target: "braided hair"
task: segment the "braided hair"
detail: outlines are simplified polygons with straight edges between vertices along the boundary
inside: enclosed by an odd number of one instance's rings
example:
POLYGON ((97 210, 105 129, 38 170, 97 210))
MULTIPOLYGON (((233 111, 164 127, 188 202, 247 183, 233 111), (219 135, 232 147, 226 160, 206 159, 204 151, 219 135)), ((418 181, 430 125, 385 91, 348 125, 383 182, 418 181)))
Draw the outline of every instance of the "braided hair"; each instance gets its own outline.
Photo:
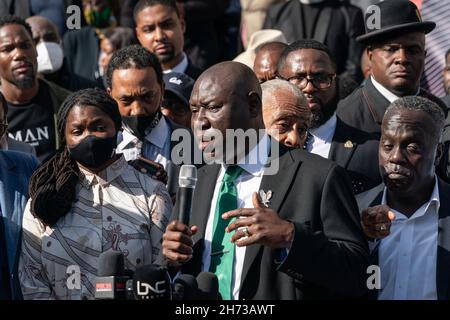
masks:
POLYGON ((70 94, 62 104, 57 115, 57 130, 61 147, 54 156, 36 170, 30 179, 29 192, 31 201, 30 206, 31 213, 43 223, 51 227, 55 225, 59 219, 67 214, 76 198, 76 186, 79 180, 79 175, 80 171, 76 162, 71 156, 66 146, 65 131, 67 119, 70 112, 75 106, 83 108, 90 106, 96 107, 111 117, 116 127, 116 133, 121 127, 121 118, 116 101, 109 96, 105 91, 96 88, 94 89, 86 89, 70 94))

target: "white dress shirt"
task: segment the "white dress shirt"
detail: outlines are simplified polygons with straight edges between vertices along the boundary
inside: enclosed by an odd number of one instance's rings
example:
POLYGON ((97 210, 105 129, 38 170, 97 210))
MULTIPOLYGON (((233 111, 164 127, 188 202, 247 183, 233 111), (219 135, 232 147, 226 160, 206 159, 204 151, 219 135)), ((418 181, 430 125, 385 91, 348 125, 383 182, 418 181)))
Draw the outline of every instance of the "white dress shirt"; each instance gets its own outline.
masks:
POLYGON ((307 146, 307 151, 321 156, 324 158, 328 158, 331 146, 332 140, 336 129, 337 117, 335 112, 332 117, 326 122, 318 128, 310 129, 309 132, 312 136, 310 141, 308 141, 307 146))
POLYGON ((175 66, 171 69, 163 70, 163 73, 166 74, 172 72, 185 73, 186 70, 188 66, 188 60, 187 56, 183 51, 183 58, 180 62, 180 63, 175 66))
POLYGON ((159 122, 146 136, 142 149, 136 146, 136 142, 140 140, 136 137, 125 128, 123 132, 119 132, 118 137, 118 145, 116 151, 118 153, 122 153, 127 161, 134 160, 140 155, 142 154, 144 158, 155 161, 163 165, 166 170, 167 164, 170 159, 170 141, 171 135, 170 128, 164 116, 162 116, 159 122))
MULTIPOLYGON (((396 217, 392 222, 389 236, 381 240, 379 250, 379 264, 381 271, 381 289, 378 296, 378 300, 437 300, 436 277, 437 257, 438 215, 440 201, 438 183, 436 178, 435 186, 429 201, 422 205, 409 219, 404 214, 392 209, 396 217)), ((382 204, 386 204, 386 187, 382 198, 382 204)))
MULTIPOLYGON (((400 98, 400 97, 396 95, 383 86, 383 85, 376 81, 374 77, 372 76, 371 75, 371 80, 375 88, 391 103, 400 98)), ((420 89, 419 87, 415 95, 418 95, 420 91, 420 89)))
MULTIPOLYGON (((257 164, 238 164, 244 170, 236 180, 236 184, 238 200, 238 208, 253 208, 252 196, 253 192, 259 192, 259 190, 268 156, 270 144, 270 140, 266 134, 262 138, 256 147, 250 151, 246 158, 254 159, 258 159, 257 164), (259 152, 259 148, 263 148, 267 147, 267 153, 259 152)), ((209 271, 211 250, 212 234, 218 194, 221 186, 226 169, 226 165, 222 165, 215 187, 212 199, 210 211, 205 232, 205 248, 203 252, 203 271, 209 271)), ((242 268, 243 268, 246 247, 241 247, 235 246, 235 252, 232 281, 232 294, 234 301, 239 298, 242 268)))

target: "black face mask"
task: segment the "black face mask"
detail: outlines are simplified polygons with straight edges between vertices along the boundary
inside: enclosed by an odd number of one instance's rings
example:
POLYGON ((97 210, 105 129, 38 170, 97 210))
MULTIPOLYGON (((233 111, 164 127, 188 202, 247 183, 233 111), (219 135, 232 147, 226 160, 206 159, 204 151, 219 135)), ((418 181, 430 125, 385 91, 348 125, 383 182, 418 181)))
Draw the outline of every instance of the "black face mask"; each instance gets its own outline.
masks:
POLYGON ((122 121, 125 126, 130 130, 133 135, 142 140, 146 135, 146 131, 149 127, 149 132, 158 124, 161 117, 160 111, 158 111, 154 114, 149 116, 148 115, 126 116, 122 116, 122 121))
POLYGON ((80 164, 87 168, 98 168, 105 164, 109 160, 113 157, 117 143, 117 138, 115 134, 113 137, 101 138, 91 135, 83 139, 80 143, 73 147, 68 147, 70 155, 80 164))

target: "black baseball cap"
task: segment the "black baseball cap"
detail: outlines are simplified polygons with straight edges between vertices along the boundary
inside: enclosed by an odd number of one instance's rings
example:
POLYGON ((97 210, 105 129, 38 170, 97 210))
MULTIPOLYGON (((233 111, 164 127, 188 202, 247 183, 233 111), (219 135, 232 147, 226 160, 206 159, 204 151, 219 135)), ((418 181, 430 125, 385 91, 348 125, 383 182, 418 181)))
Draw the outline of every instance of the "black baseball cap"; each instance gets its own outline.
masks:
POLYGON ((171 92, 175 95, 187 106, 189 106, 189 101, 190 97, 195 81, 190 77, 185 74, 176 72, 171 72, 163 75, 163 79, 165 86, 165 91, 171 92))

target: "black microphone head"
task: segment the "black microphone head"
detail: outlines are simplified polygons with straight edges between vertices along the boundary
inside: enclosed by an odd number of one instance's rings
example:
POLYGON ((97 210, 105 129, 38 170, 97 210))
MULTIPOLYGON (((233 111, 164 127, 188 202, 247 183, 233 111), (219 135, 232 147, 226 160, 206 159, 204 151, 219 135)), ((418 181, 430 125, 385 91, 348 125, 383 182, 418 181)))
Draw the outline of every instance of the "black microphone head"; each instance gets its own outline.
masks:
POLYGON ((181 274, 174 282, 174 290, 175 292, 181 300, 192 300, 196 298, 197 296, 198 287, 197 282, 194 276, 187 274, 181 274))
POLYGON ((172 300, 172 290, 170 277, 166 269, 160 266, 151 264, 153 265, 145 265, 140 267, 136 269, 133 279, 133 288, 135 299, 140 300, 172 300))
POLYGON ((99 258, 98 273, 97 271, 99 277, 116 276, 122 276, 124 273, 124 257, 122 252, 116 251, 107 251, 100 254, 99 258))
POLYGON ((219 297, 219 290, 218 280, 217 276, 213 273, 209 272, 202 272, 198 274, 196 279, 198 287, 198 298, 204 300, 219 300, 218 295, 219 297))

